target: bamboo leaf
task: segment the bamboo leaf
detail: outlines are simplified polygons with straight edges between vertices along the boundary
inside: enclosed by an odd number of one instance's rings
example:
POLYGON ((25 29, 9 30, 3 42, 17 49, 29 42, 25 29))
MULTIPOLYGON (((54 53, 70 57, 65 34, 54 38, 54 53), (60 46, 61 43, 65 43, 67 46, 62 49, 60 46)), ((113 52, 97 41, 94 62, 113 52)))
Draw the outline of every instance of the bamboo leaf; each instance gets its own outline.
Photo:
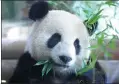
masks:
POLYGON ((100 10, 95 14, 93 15, 92 16, 88 21, 89 24, 94 24, 96 20, 97 21, 101 16, 100 14, 103 10, 104 9, 100 10))
POLYGON ((91 20, 93 21, 90 22, 90 24, 94 24, 100 17, 101 19, 101 15, 97 16, 91 20))
POLYGON ((102 45, 104 40, 104 33, 103 33, 100 35, 102 36, 97 38, 98 42, 98 45, 102 45))
POLYGON ((115 40, 115 36, 114 35, 108 44, 108 45, 111 49, 115 49, 116 48, 116 44, 114 40, 115 40))
POLYGON ((79 71, 77 72, 77 76, 80 75, 81 75, 86 72, 93 68, 95 64, 95 61, 91 62, 92 63, 88 66, 87 66, 79 71))
POLYGON ((113 40, 109 45, 110 48, 112 49, 116 49, 116 44, 113 40))
POLYGON ((97 58, 96 55, 91 55, 92 60, 93 60, 89 65, 82 69, 78 71, 76 75, 79 76, 77 75, 81 75, 91 69, 94 68, 97 58))
POLYGON ((89 24, 87 24, 87 27, 91 30, 92 30, 92 26, 89 24))
POLYGON ((116 6, 115 2, 111 1, 107 1, 104 3, 110 6, 116 6))
POLYGON ((52 64, 49 64, 46 71, 46 76, 52 68, 52 64))
POLYGON ((116 28, 115 31, 118 35, 119 33, 119 32, 116 28))
POLYGON ((48 63, 46 63, 43 68, 42 71, 42 75, 43 77, 46 72, 48 65, 48 63))
POLYGON ((88 47, 88 49, 93 50, 98 48, 100 46, 96 45, 92 45, 91 47, 88 47))
POLYGON ((35 64, 35 66, 42 65, 48 62, 48 60, 45 61, 43 60, 40 61, 35 64))
POLYGON ((57 3, 52 1, 48 1, 49 5, 57 6, 59 4, 57 3))
POLYGON ((82 11, 86 14, 90 13, 89 12, 89 11, 85 9, 82 11))

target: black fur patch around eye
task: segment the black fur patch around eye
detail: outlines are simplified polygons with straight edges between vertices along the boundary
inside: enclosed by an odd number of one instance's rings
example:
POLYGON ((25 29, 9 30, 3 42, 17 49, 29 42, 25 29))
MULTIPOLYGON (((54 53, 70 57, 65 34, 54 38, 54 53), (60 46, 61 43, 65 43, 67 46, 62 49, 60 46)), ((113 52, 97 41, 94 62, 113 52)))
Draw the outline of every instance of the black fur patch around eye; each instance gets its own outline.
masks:
POLYGON ((76 55, 78 55, 80 51, 79 39, 76 39, 74 42, 75 49, 76 51, 76 55))
POLYGON ((53 48, 57 43, 61 41, 61 35, 57 33, 53 34, 50 38, 47 43, 48 48, 53 48))

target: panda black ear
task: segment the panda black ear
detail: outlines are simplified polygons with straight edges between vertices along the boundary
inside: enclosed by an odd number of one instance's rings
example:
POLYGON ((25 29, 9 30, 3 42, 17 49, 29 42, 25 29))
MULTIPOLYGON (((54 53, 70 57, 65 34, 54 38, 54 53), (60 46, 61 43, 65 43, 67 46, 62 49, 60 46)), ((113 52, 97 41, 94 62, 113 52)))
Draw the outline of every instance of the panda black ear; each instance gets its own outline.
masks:
POLYGON ((45 2, 41 1, 43 2, 37 2, 32 5, 29 11, 29 18, 33 20, 40 19, 44 17, 48 12, 48 4, 49 3, 45 2))
POLYGON ((85 20, 84 23, 84 24, 86 27, 90 36, 92 36, 95 32, 97 29, 98 25, 98 21, 97 21, 93 24, 88 24, 87 21, 89 20, 85 20))

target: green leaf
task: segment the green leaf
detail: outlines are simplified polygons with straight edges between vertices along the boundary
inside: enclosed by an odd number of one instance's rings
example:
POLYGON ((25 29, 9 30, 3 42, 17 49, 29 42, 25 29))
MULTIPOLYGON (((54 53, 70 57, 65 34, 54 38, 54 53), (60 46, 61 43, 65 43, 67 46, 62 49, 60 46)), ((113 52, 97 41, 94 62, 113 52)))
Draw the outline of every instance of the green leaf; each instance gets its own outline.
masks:
POLYGON ((43 60, 40 61, 35 64, 35 66, 42 65, 48 62, 48 60, 45 61, 43 60))
POLYGON ((99 32, 95 35, 97 36, 103 33, 105 34, 103 35, 108 35, 108 34, 104 32, 108 30, 108 28, 106 28, 100 32, 99 32))
POLYGON ((87 23, 87 27, 91 30, 92 30, 92 25, 88 24, 87 23))
POLYGON ((97 56, 94 52, 92 55, 91 53, 91 57, 93 61, 91 62, 95 62, 97 60, 97 56))
POLYGON ((109 41, 108 45, 111 49, 115 49, 116 47, 115 37, 114 35, 110 41, 109 41))
POLYGON ((87 7, 89 7, 91 9, 90 1, 85 1, 87 7))
POLYGON ((104 40, 104 33, 103 33, 100 35, 102 36, 97 38, 98 44, 98 45, 102 45, 104 40))
POLYGON ((88 20, 88 24, 93 24, 101 17, 100 13, 104 10, 102 9, 103 10, 99 10, 96 14, 92 15, 92 17, 88 20))
POLYGON ((100 45, 100 50, 101 52, 105 52, 106 50, 106 46, 107 45, 104 44, 100 45))
POLYGON ((116 44, 113 40, 110 44, 109 42, 109 47, 112 49, 116 49, 116 44))
POLYGON ((81 75, 86 72, 93 68, 95 64, 95 61, 91 62, 92 63, 88 66, 87 66, 79 71, 77 72, 77 76, 80 75, 81 75))
POLYGON ((88 49, 93 50, 98 48, 100 46, 96 45, 92 45, 91 47, 88 47, 88 49))
POLYGON ((52 64, 49 64, 47 68, 46 75, 47 75, 52 68, 52 64))
POLYGON ((46 76, 48 73, 52 68, 52 60, 48 60, 42 61, 44 60, 38 62, 34 65, 40 65, 44 64, 43 68, 42 69, 42 76, 44 76, 46 72, 46 76))
POLYGON ((79 76, 77 75, 81 75, 86 72, 93 68, 94 68, 97 58, 95 54, 94 56, 92 53, 91 57, 93 61, 87 66, 78 71, 76 75, 79 76))
POLYGON ((52 1, 48 1, 49 5, 57 6, 58 4, 57 3, 52 1))
POLYGON ((87 67, 86 67, 82 69, 78 72, 77 73, 76 75, 79 76, 77 75, 81 75, 91 69, 88 65, 87 67))
POLYGON ((115 31, 118 35, 119 33, 119 32, 116 28, 115 31))
POLYGON ((48 65, 48 63, 46 63, 43 68, 42 71, 42 75, 43 77, 47 69, 48 65))
POLYGON ((111 21, 109 21, 110 23, 110 28, 114 29, 112 25, 111 21))
POLYGON ((104 3, 110 6, 116 6, 115 2, 110 0, 111 1, 107 1, 104 3))
POLYGON ((113 35, 114 40, 115 39, 118 39, 119 41, 119 37, 117 35, 113 35))
POLYGON ((89 12, 89 11, 85 9, 82 11, 86 14, 90 13, 89 12))
POLYGON ((82 68, 84 68, 86 66, 85 59, 81 59, 83 60, 83 64, 82 68))
POLYGON ((90 23, 90 24, 94 24, 100 17, 101 19, 101 15, 94 17, 90 23))

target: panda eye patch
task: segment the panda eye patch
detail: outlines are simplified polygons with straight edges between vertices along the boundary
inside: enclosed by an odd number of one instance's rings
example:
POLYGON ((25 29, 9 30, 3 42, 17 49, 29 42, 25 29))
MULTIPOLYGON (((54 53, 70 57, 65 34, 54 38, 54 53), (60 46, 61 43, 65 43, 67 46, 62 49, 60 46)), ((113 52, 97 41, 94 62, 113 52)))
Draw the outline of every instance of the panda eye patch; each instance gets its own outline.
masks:
POLYGON ((78 55, 80 51, 79 39, 76 39, 74 42, 74 46, 76 51, 76 55, 78 55))
POLYGON ((52 35, 49 39, 47 43, 48 48, 53 48, 57 43, 61 41, 61 35, 58 33, 56 33, 52 35))

